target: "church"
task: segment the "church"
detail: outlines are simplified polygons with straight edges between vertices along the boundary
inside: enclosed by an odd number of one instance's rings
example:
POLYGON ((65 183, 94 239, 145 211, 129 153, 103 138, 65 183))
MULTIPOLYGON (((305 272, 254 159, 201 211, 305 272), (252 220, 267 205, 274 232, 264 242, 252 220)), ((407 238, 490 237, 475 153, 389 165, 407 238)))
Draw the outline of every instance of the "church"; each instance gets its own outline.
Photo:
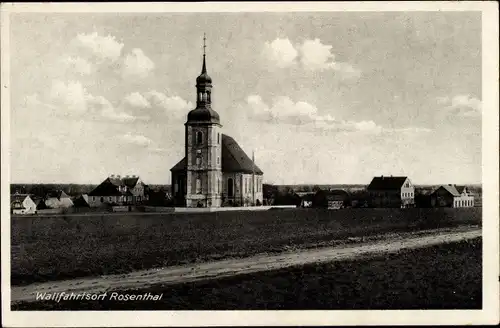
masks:
POLYGON ((171 169, 172 193, 176 206, 195 207, 249 206, 262 204, 263 200, 262 186, 263 182, 263 173, 247 155, 233 138, 222 133, 222 128, 219 115, 212 107, 212 78, 207 74, 205 44, 201 74, 196 78, 196 108, 188 113, 185 125, 185 157, 171 169))

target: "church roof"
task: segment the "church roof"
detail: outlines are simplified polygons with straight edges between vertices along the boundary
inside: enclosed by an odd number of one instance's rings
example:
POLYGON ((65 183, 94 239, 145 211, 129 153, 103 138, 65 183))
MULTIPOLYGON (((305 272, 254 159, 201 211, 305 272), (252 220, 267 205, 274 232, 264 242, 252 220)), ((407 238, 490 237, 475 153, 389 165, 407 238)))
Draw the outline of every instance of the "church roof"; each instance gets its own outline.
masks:
MULTIPOLYGON (((253 172, 257 175, 263 175, 262 170, 258 167, 252 161, 234 139, 228 135, 222 134, 222 172, 225 173, 233 172, 250 174, 253 172)), ((186 171, 186 159, 185 157, 170 169, 173 172, 186 171)))

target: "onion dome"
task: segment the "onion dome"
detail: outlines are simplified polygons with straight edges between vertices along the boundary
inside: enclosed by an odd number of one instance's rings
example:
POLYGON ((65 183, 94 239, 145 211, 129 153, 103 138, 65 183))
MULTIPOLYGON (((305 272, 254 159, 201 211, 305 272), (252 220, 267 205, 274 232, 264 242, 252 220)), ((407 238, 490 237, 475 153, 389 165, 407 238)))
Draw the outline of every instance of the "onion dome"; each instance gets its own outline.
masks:
POLYGON ((210 84, 212 83, 212 79, 211 78, 207 73, 206 67, 205 54, 203 56, 203 63, 202 70, 201 74, 197 77, 196 82, 198 85, 203 84, 210 84))
POLYGON ((200 107, 202 108, 197 108, 192 110, 188 113, 187 120, 190 124, 192 122, 207 123, 215 123, 220 124, 220 120, 219 115, 216 111, 208 107, 200 107))

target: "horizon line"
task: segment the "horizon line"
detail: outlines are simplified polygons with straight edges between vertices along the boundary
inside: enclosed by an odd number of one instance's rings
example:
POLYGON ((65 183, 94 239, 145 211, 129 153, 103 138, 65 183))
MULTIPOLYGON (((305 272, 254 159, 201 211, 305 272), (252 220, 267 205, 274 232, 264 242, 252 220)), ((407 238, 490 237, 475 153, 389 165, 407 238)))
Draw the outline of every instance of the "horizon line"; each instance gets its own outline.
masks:
MULTIPOLYGON (((286 185, 284 186, 292 185, 296 186, 333 185, 368 185, 371 181, 367 183, 352 182, 338 183, 281 183, 263 182, 263 184, 274 185, 286 185)), ((96 183, 92 182, 9 182, 10 185, 20 184, 31 185, 41 184, 68 185, 72 184, 75 185, 97 185, 101 184, 104 180, 96 183)), ((470 182, 462 183, 464 182, 454 183, 449 182, 445 183, 441 183, 437 182, 438 183, 412 183, 417 186, 436 185, 446 185, 450 184, 459 185, 463 184, 468 185, 482 185, 482 182, 470 182)), ((170 185, 173 183, 169 182, 167 183, 144 183, 147 185, 170 185)))

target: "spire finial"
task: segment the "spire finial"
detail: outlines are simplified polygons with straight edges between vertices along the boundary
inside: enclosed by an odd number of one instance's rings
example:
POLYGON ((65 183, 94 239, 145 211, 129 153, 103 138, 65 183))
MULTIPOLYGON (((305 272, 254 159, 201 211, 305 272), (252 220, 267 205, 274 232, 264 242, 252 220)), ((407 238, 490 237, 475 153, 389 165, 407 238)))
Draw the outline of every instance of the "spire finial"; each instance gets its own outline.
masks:
POLYGON ((204 32, 203 43, 203 61, 202 72, 200 73, 205 74, 206 74, 207 70, 206 69, 205 55, 206 43, 206 37, 204 32))

